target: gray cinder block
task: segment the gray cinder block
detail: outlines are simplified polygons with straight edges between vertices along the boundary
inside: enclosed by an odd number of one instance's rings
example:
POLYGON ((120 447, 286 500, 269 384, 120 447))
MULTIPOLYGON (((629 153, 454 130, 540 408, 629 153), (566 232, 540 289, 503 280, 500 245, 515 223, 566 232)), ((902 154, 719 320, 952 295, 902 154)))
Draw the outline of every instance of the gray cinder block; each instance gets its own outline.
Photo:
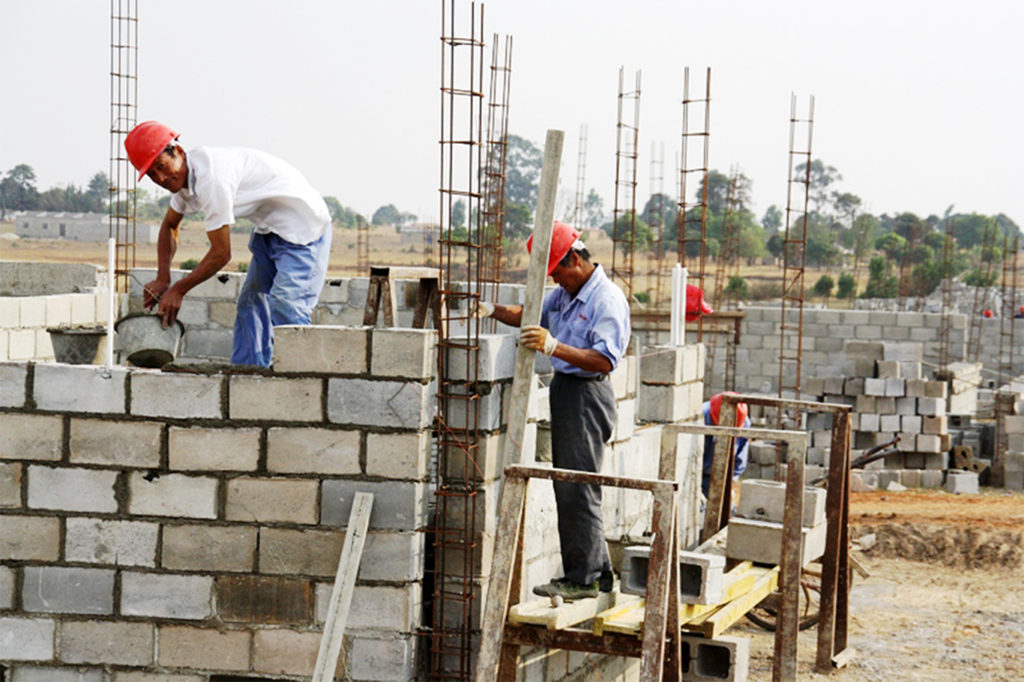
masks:
MULTIPOLYGON (((726 554, 728 558, 767 564, 780 564, 783 524, 735 517, 729 521, 729 527, 726 554)), ((823 554, 824 550, 827 524, 823 523, 811 528, 801 528, 801 548, 802 564, 805 565, 823 554)))
MULTIPOLYGON (((737 514, 741 517, 751 519, 781 523, 783 519, 785 505, 786 483, 767 480, 751 479, 741 481, 740 505, 737 514)), ((803 509, 802 526, 807 527, 814 527, 825 521, 825 511, 826 489, 805 486, 803 497, 803 509)))
POLYGON ((684 679, 693 680, 726 680, 730 682, 744 682, 748 679, 749 667, 749 639, 740 637, 722 635, 714 639, 683 635, 680 639, 682 652, 681 656, 684 666, 684 679))
MULTIPOLYGON (((700 604, 715 604, 722 600, 725 556, 686 551, 679 551, 680 586, 680 599, 681 603, 700 604)), ((620 589, 625 594, 646 595, 651 546, 632 546, 624 549, 620 569, 621 574, 620 589)))
POLYGON ((956 494, 977 494, 979 491, 978 474, 973 472, 950 470, 947 474, 945 489, 950 492, 956 494))

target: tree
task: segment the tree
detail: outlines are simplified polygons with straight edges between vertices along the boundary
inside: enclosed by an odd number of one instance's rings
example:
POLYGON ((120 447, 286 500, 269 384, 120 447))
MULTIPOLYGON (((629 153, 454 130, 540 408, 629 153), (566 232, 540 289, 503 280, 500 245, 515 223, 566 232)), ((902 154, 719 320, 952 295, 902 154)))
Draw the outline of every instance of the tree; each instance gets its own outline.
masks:
MULTIPOLYGON (((730 178, 717 170, 711 169, 706 176, 707 186, 707 200, 708 210, 717 215, 723 215, 727 209, 727 202, 730 178)), ((704 195, 705 178, 702 178, 699 184, 696 197, 696 203, 700 203, 704 195)))
POLYGON ((838 283, 837 297, 841 299, 853 299, 856 295, 856 282, 853 276, 848 273, 844 273, 839 276, 838 283))
POLYGON ((597 193, 595 189, 591 188, 585 200, 584 205, 585 225, 589 228, 594 228, 598 227, 603 223, 605 218, 603 204, 603 199, 597 193))
POLYGON ((906 250, 907 242, 903 237, 894 232, 889 232, 875 241, 875 248, 884 252, 889 259, 896 260, 901 259, 906 250))
POLYGON ((36 177, 33 168, 26 164, 19 164, 7 172, 0 184, 0 213, 5 217, 8 210, 32 210, 38 208, 38 192, 35 185, 36 177))
POLYGON ((844 217, 847 221, 846 227, 852 228, 858 210, 861 204, 861 199, 857 196, 851 193, 834 191, 832 194, 833 206, 837 217, 844 217))
POLYGON ((530 141, 515 135, 509 135, 507 147, 506 190, 506 203, 526 206, 532 214, 536 206, 538 187, 542 167, 543 155, 542 150, 530 141))
POLYGON ((372 216, 371 222, 374 226, 391 225, 397 225, 401 224, 402 213, 392 204, 388 204, 377 209, 372 216))
POLYGON ((772 204, 766 210, 761 220, 761 224, 767 233, 771 233, 779 230, 783 224, 783 216, 782 212, 776 205, 772 204))
POLYGON ((738 275, 732 275, 724 291, 726 295, 734 299, 742 299, 747 297, 749 292, 748 284, 744 278, 738 275))
POLYGON ((450 218, 452 228, 460 228, 465 225, 466 213, 466 204, 462 199, 458 199, 452 207, 450 218))
POLYGON ((881 256, 874 256, 869 263, 869 278, 862 298, 893 298, 897 296, 899 285, 898 278, 891 273, 891 261, 881 256))
POLYGON ((352 209, 342 205, 340 201, 334 196, 324 196, 323 198, 328 207, 332 220, 339 228, 352 229, 356 228, 361 224, 366 224, 365 218, 352 209))
POLYGON ((615 225, 615 235, 612 234, 612 225, 610 221, 601 227, 612 238, 625 240, 621 243, 628 254, 630 248, 628 239, 631 228, 633 233, 632 246, 639 250, 649 250, 651 246, 653 235, 651 230, 647 223, 637 217, 634 224, 631 213, 622 213, 618 218, 615 225))
MULTIPOLYGON (((829 187, 834 183, 842 180, 842 176, 834 166, 826 166, 820 159, 814 159, 810 165, 810 170, 808 192, 808 198, 814 205, 813 210, 820 213, 827 204, 830 196, 829 187)), ((803 182, 807 177, 807 162, 798 165, 795 170, 793 180, 803 182)))
POLYGON ((827 274, 823 274, 814 285, 812 290, 815 295, 823 297, 827 297, 830 296, 835 283, 831 276, 827 274))
POLYGON ((108 175, 101 171, 94 174, 90 180, 87 187, 86 193, 93 199, 98 210, 102 210, 109 200, 110 194, 110 183, 108 175))
POLYGON ((769 237, 766 243, 766 247, 769 253, 775 258, 780 258, 782 255, 784 247, 784 237, 781 232, 777 231, 769 237))
POLYGON ((664 193, 655 193, 650 196, 645 205, 639 217, 650 225, 660 224, 663 228, 675 222, 676 208, 676 201, 664 193))
POLYGON ((525 240, 532 230, 532 212, 527 206, 520 204, 507 204, 505 210, 504 236, 509 240, 520 241, 525 240))

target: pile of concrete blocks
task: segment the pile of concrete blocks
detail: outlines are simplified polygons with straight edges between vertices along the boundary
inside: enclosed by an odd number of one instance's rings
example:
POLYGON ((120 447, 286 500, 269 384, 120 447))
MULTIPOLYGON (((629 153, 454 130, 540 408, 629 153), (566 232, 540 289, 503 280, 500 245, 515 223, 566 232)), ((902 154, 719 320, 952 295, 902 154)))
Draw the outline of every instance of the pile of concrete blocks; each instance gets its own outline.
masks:
POLYGON ((949 364, 946 373, 946 379, 948 383, 948 395, 947 414, 952 415, 983 418, 983 412, 988 411, 988 418, 991 418, 992 402, 991 391, 979 390, 982 380, 982 362, 955 362, 949 364))
MULTIPOLYGON (((775 565, 780 564, 785 503, 786 484, 769 480, 743 479, 741 483, 740 503, 737 511, 729 520, 726 553, 727 558, 775 565)), ((803 489, 803 516, 801 520, 801 547, 802 565, 821 556, 824 552, 827 527, 825 513, 826 489, 808 486, 803 489)))
POLYGON ((72 293, 26 296, 0 296, 0 361, 53 361, 54 351, 47 329, 53 327, 86 327, 105 326, 107 319, 107 293, 105 289, 86 293, 72 293))
MULTIPOLYGON (((899 437, 898 453, 869 465, 863 473, 855 471, 856 485, 886 487, 891 481, 910 487, 941 487, 951 444, 946 404, 948 389, 946 382, 922 378, 921 344, 853 341, 845 344, 846 359, 843 368, 849 373, 844 376, 807 379, 804 385, 805 392, 813 399, 850 405, 855 409, 851 414, 852 440, 851 459, 870 449, 899 437)), ((808 449, 808 464, 826 466, 831 443, 832 416, 825 413, 812 413, 807 416, 807 428, 811 435, 811 445, 808 449)))
POLYGON ((680 346, 660 346, 647 349, 640 360, 640 375, 641 385, 638 417, 640 421, 670 423, 688 420, 700 413, 703 397, 703 371, 706 361, 706 348, 702 343, 680 346))

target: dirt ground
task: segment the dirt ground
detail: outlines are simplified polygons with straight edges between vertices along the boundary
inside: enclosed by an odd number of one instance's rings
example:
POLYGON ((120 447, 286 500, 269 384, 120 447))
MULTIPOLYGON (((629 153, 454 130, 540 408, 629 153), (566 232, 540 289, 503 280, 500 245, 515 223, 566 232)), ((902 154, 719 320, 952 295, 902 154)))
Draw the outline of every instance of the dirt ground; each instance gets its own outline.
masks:
MULTIPOLYGON (((872 575, 865 580, 856 575, 851 593, 851 618, 849 643, 858 653, 847 667, 827 675, 813 673, 817 631, 803 631, 798 639, 800 679, 852 682, 904 680, 938 681, 955 680, 1024 680, 1024 495, 991 488, 978 495, 953 495, 938 491, 923 491, 854 493, 851 500, 851 537, 874 534, 877 542, 870 550, 855 552, 872 575)), ((773 635, 745 621, 730 630, 730 634, 751 636, 751 680, 771 680, 773 635)))

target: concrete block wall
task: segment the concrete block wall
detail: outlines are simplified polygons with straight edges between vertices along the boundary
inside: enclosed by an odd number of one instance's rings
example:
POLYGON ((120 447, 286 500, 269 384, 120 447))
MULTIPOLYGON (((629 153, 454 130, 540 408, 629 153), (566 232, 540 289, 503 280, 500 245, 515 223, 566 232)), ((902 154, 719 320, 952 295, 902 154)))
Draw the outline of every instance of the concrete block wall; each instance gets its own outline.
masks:
POLYGON ((10 296, 0 296, 0 361, 51 361, 55 358, 53 348, 47 328, 52 327, 88 327, 107 324, 107 289, 96 289, 89 292, 10 296))
POLYGON ((346 634, 343 663, 349 680, 416 680, 417 631, 422 623, 422 584, 428 514, 432 360, 437 340, 434 331, 340 328, 313 333, 282 328, 276 348, 282 371, 252 374, 164 372, 138 369, 0 362, 0 665, 17 679, 94 679, 98 682, 152 676, 203 682, 216 675, 301 681, 311 674, 354 492, 367 490, 376 496, 346 634), (360 349, 324 369, 321 360, 337 348, 360 349), (357 393, 365 409, 355 409, 346 398, 357 393), (375 358, 375 346, 388 351, 375 358))

